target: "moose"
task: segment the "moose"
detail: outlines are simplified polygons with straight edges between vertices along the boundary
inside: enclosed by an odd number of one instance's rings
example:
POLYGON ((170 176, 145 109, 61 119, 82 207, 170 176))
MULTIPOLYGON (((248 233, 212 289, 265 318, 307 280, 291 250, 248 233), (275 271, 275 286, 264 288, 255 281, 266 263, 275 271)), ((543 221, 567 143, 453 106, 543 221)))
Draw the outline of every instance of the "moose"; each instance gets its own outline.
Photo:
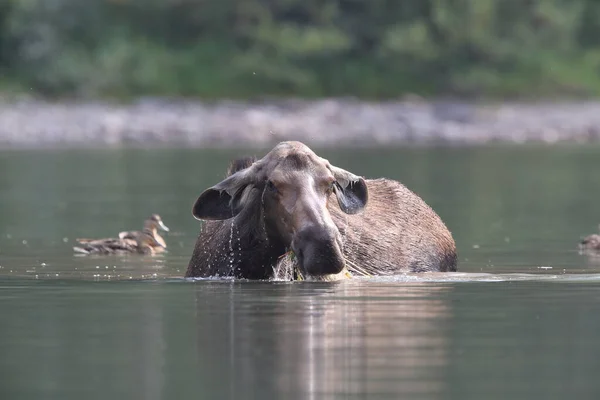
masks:
POLYGON ((275 265, 282 256, 292 251, 301 272, 308 277, 320 277, 339 273, 345 269, 352 271, 354 265, 371 275, 390 275, 407 272, 422 272, 433 271, 448 272, 457 270, 457 252, 453 237, 441 219, 422 199, 399 182, 386 178, 366 179, 331 164, 300 141, 279 142, 264 158, 244 157, 231 162, 224 180, 202 192, 193 205, 192 215, 203 222, 185 277, 228 277, 263 280, 273 278, 275 265))

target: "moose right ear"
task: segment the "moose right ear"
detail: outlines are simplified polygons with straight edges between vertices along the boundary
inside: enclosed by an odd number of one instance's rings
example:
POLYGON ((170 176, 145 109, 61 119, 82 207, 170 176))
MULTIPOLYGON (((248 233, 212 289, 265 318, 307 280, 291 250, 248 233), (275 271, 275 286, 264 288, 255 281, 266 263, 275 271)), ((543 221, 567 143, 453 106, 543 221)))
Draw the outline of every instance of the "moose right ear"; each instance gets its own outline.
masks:
POLYGON ((247 197, 243 195, 255 182, 257 175, 258 167, 253 166, 234 173, 216 185, 204 191, 197 199, 192 209, 192 213, 195 218, 201 220, 222 220, 231 218, 237 215, 244 207, 244 201, 247 197))
POLYGON ((202 220, 222 220, 231 218, 238 214, 243 208, 240 202, 235 200, 235 198, 240 196, 231 196, 226 191, 213 188, 209 188, 200 195, 194 204, 192 211, 193 216, 197 219, 202 220))
POLYGON ((330 166, 330 168, 336 180, 335 191, 341 210, 348 214, 355 214, 362 210, 366 205, 368 201, 368 188, 364 179, 338 167, 330 166))

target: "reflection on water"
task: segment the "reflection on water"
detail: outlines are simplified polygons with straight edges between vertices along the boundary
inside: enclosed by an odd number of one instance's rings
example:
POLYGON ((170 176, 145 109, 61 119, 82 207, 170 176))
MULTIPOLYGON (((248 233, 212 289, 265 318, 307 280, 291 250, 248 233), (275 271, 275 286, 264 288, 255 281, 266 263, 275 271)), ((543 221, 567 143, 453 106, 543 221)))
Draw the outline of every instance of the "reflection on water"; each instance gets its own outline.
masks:
POLYGON ((452 287, 415 285, 390 293, 389 287, 350 285, 326 285, 305 288, 300 285, 280 285, 275 293, 262 285, 230 286, 228 291, 217 285, 209 297, 204 286, 198 287, 196 304, 198 333, 197 344, 200 359, 224 359, 203 374, 207 382, 220 382, 225 375, 231 380, 227 387, 215 388, 221 398, 241 398, 252 392, 252 398, 321 398, 325 394, 336 394, 350 398, 363 396, 368 393, 425 395, 429 398, 438 398, 444 391, 444 375, 448 360, 448 334, 451 309, 439 298, 452 287), (220 348, 206 345, 214 335, 213 328, 227 335, 220 348), (223 314, 228 314, 230 318, 224 319, 223 314), (275 376, 267 371, 277 371, 275 376))
POLYGON ((0 370, 0 399, 52 398, 62 399, 101 398, 308 399, 312 398, 453 399, 475 398, 498 399, 596 399, 600 394, 600 383, 596 376, 600 366, 600 347, 596 336, 600 329, 600 293, 596 282, 416 282, 264 283, 211 281, 103 282, 8 280, 1 281, 0 370))

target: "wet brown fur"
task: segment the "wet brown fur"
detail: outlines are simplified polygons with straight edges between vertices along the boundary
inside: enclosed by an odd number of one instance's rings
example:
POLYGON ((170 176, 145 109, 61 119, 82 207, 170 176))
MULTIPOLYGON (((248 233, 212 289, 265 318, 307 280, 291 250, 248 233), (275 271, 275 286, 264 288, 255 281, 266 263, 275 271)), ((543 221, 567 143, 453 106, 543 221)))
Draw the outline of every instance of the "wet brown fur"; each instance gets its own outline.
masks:
POLYGON ((345 215, 334 202, 330 202, 329 209, 336 225, 344 238, 344 255, 347 261, 347 266, 351 273, 355 264, 371 275, 384 275, 402 272, 449 271, 457 271, 457 255, 454 241, 449 231, 439 217, 424 201, 411 191, 396 181, 382 178, 367 181, 369 192, 369 202, 362 213, 355 215, 345 215))
MULTIPOLYGON (((278 256, 261 230, 260 211, 260 194, 257 189, 253 189, 252 197, 245 209, 234 219, 244 223, 234 223, 230 220, 208 221, 203 221, 201 230, 196 243, 193 254, 188 266, 186 277, 234 276, 238 278, 259 279, 268 279, 272 273, 272 269, 268 266, 275 263, 278 256)), ((254 157, 245 157, 231 161, 227 171, 227 177, 235 173, 251 166, 255 159, 254 157)))
MULTIPOLYGON (((418 196, 397 181, 381 179, 366 180, 370 198, 363 211, 353 215, 344 214, 335 200, 335 194, 331 194, 328 209, 335 224, 343 237, 343 252, 349 271, 355 265, 372 275, 390 275, 404 272, 447 271, 457 271, 456 246, 451 234, 437 214, 418 196)), ((261 219, 261 188, 255 187, 248 194, 246 207, 233 219, 204 222, 185 276, 190 277, 231 276, 250 279, 267 279, 273 276, 273 270, 278 258, 288 250, 277 238, 267 238, 261 219)), ((251 166, 255 159, 250 156, 232 161, 228 169, 228 176, 251 166)), ((291 166, 301 168, 311 161, 305 154, 291 154, 284 160, 291 166)))

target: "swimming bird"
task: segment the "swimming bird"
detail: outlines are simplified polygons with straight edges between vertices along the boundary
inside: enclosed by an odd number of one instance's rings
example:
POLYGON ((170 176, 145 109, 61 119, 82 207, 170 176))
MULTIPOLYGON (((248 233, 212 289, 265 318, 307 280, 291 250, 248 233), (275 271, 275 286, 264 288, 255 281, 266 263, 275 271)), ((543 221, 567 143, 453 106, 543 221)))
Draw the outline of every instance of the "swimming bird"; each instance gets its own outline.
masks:
POLYGON ((154 214, 146 220, 142 231, 126 231, 120 232, 118 238, 88 239, 75 239, 81 246, 72 248, 76 253, 87 254, 124 254, 128 253, 151 254, 162 253, 166 248, 166 244, 163 238, 159 235, 157 231, 159 227, 165 231, 169 231, 158 214, 154 214))
POLYGON ((139 237, 147 236, 154 239, 154 241, 147 241, 148 245, 152 247, 157 252, 162 252, 167 248, 165 240, 158 234, 158 229, 168 232, 169 228, 164 224, 159 214, 152 214, 144 223, 143 231, 124 231, 119 233, 119 239, 131 239, 135 240, 139 237))
POLYGON ((81 247, 72 247, 76 253, 87 254, 124 254, 129 253, 152 254, 158 253, 155 249, 161 245, 150 237, 140 237, 133 239, 108 238, 102 239, 76 239, 79 244, 80 242, 81 247))

